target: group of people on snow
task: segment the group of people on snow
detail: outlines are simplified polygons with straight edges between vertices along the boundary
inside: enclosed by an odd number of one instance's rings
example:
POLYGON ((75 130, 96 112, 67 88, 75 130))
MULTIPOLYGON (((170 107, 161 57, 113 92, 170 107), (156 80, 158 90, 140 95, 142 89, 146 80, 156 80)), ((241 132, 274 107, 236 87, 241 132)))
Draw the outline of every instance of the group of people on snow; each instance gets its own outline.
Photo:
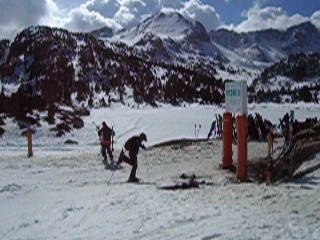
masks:
POLYGON ((105 166, 114 169, 118 168, 121 162, 125 162, 132 166, 128 182, 139 182, 139 180, 136 176, 137 166, 138 168, 138 163, 137 156, 140 148, 146 149, 145 145, 142 142, 147 141, 147 137, 145 133, 142 132, 139 136, 133 136, 126 141, 120 153, 118 160, 116 164, 114 164, 113 149, 113 138, 115 134, 114 130, 107 125, 105 121, 102 124, 102 128, 98 130, 98 134, 100 138, 101 149, 101 153, 103 157, 103 162, 105 166), (110 160, 108 163, 107 153, 108 153, 110 160))

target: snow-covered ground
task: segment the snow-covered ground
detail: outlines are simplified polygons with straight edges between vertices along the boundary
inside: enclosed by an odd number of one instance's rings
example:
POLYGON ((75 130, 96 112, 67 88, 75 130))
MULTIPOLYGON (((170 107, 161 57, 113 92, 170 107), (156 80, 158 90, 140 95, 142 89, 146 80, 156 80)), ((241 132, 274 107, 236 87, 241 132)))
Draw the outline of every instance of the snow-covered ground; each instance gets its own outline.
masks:
MULTIPOLYGON (((48 126, 47 122, 42 122, 42 126, 36 130, 33 140, 35 151, 70 150, 77 148, 64 145, 64 142, 68 139, 76 140, 79 144, 80 149, 89 148, 98 145, 98 138, 95 125, 101 125, 102 121, 106 121, 111 126, 113 126, 116 133, 115 140, 115 148, 120 149, 128 138, 143 131, 148 135, 148 146, 168 140, 183 138, 194 138, 195 136, 199 138, 206 138, 211 126, 211 122, 215 119, 215 114, 222 114, 224 109, 216 106, 211 106, 187 105, 184 107, 163 106, 159 108, 140 106, 139 109, 121 105, 114 105, 109 108, 93 109, 90 116, 84 118, 84 128, 73 131, 60 138, 54 137, 54 133, 48 130, 54 126, 48 126)), ((296 119, 301 120, 311 117, 315 117, 320 118, 320 105, 316 104, 307 104, 303 103, 297 104, 250 104, 248 108, 249 113, 253 114, 257 112, 277 125, 280 119, 284 114, 294 110, 296 119)), ((7 119, 7 125, 4 127, 6 131, 0 141, 0 150, 14 152, 26 148, 26 138, 21 135, 21 131, 11 119, 7 119)))
MULTIPOLYGON (((130 166, 122 164, 123 168, 113 172, 103 169, 93 120, 98 123, 105 120, 114 126, 116 131, 116 149, 114 153, 116 159, 124 141, 131 135, 145 131, 148 136, 148 146, 170 139, 194 137, 195 125, 199 128, 199 137, 206 137, 215 113, 222 113, 222 108, 207 106, 190 106, 183 108, 170 107, 133 109, 126 107, 114 107, 110 109, 94 110, 89 117, 85 119, 85 127, 78 132, 74 132, 62 139, 49 137, 45 126, 34 135, 34 158, 26 158, 25 139, 19 135, 13 124, 9 122, 5 136, 1 139, 0 170, 0 239, 204 239, 320 239, 320 170, 315 171, 296 181, 269 186, 264 184, 248 183, 237 184, 234 180, 234 174, 219 169, 222 156, 222 141, 201 142, 187 146, 171 146, 141 150, 137 175, 150 185, 124 184, 130 173, 130 166), (159 185, 173 181, 183 173, 194 174, 213 184, 190 190, 167 191, 158 189, 159 185), (79 146, 65 146, 61 143, 69 137, 79 142, 79 146)), ((279 117, 290 110, 295 110, 296 117, 301 120, 307 117, 320 117, 319 106, 310 104, 284 105, 261 104, 249 106, 249 112, 258 112, 276 123, 279 117)), ((249 143, 249 159, 267 155, 267 147, 265 143, 249 143)), ((320 154, 311 162, 314 166, 320 163, 320 154)))
MULTIPOLYGON (((180 148, 168 147, 150 149, 139 154, 138 176, 151 185, 123 184, 130 172, 130 167, 124 164, 122 169, 112 172, 103 168, 97 149, 82 151, 37 154, 34 158, 27 159, 24 153, 19 153, 14 156, 2 153, 0 157, 0 239, 7 239, 320 239, 320 170, 316 171, 295 182, 269 186, 264 184, 248 183, 239 184, 232 181, 234 177, 232 173, 219 169, 222 146, 220 140, 208 143, 204 142, 180 148), (198 189, 171 191, 160 190, 156 187, 175 178, 183 173, 196 174, 214 185, 203 186, 198 189)), ((266 153, 266 145, 261 143, 250 143, 249 156, 253 157, 266 153)), ((313 161, 320 162, 320 155, 313 161)), ((114 155, 119 156, 117 150, 114 155)))

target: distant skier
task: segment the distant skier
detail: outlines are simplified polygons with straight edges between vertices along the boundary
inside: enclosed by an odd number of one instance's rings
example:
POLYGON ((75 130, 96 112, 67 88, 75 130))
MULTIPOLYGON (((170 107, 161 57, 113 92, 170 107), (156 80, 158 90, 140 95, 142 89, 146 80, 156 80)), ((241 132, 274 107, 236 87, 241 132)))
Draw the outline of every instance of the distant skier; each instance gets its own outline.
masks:
POLYGON ((127 163, 132 166, 131 172, 129 177, 128 182, 139 182, 139 178, 136 177, 136 172, 138 164, 137 160, 137 156, 139 151, 139 148, 146 149, 142 142, 147 141, 147 137, 145 133, 142 133, 138 136, 134 136, 127 140, 120 154, 116 167, 123 161, 127 163))
POLYGON ((217 136, 216 135, 216 120, 213 120, 211 126, 210 130, 207 137, 207 141, 208 141, 212 134, 213 132, 213 137, 217 136))
POLYGON ((217 127, 216 131, 216 135, 219 139, 220 138, 222 137, 223 125, 223 119, 221 115, 219 114, 215 114, 216 120, 216 127, 217 127))
POLYGON ((106 166, 111 165, 113 165, 114 160, 113 159, 113 152, 112 154, 113 149, 111 149, 113 139, 112 138, 115 134, 115 133, 112 128, 109 127, 106 123, 107 122, 102 122, 102 127, 98 132, 98 134, 100 138, 101 149, 101 153, 104 159, 103 158, 103 162, 106 166), (110 165, 108 162, 106 152, 107 151, 110 158, 110 165))

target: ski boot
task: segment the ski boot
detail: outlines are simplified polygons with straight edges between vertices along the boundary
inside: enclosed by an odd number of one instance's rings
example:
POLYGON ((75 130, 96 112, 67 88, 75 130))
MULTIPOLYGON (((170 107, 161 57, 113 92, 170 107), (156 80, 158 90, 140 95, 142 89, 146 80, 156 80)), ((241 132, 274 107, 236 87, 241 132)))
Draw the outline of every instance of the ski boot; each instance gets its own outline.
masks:
POLYGON ((141 180, 139 178, 135 177, 130 177, 127 182, 132 183, 137 183, 141 180))

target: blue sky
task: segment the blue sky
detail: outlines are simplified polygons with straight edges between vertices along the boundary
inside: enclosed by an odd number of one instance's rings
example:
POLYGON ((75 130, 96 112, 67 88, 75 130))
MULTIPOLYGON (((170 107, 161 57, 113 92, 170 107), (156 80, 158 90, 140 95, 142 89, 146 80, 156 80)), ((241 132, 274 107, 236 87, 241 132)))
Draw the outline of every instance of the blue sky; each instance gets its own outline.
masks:
MULTIPOLYGON (((212 5, 217 11, 225 22, 229 24, 238 24, 246 18, 242 14, 250 9, 257 1, 251 0, 228 0, 230 1, 222 0, 203 0, 202 2, 206 4, 212 5)), ((263 1, 259 1, 262 7, 271 6, 280 7, 287 11, 288 15, 292 15, 298 13, 305 16, 311 16, 315 12, 320 9, 320 0, 267 0, 263 1)))
POLYGON ((311 21, 314 25, 320 29, 320 0, 0 0, 0 38, 12 38, 22 29, 31 25, 46 25, 65 28, 72 31, 77 31, 88 32, 102 27, 107 26, 115 30, 126 29, 133 27, 147 16, 164 8, 168 9, 173 9, 181 14, 187 19, 199 21, 205 26, 208 31, 215 30, 219 28, 225 28, 239 32, 246 32, 271 28, 282 30, 305 21, 311 21))
MULTIPOLYGON (((242 14, 250 9, 254 4, 257 0, 202 0, 203 3, 213 6, 217 11, 221 17, 223 21, 229 24, 238 24, 246 18, 242 14)), ((315 12, 320 9, 320 0, 263 0, 259 2, 262 7, 271 6, 281 7, 288 12, 289 16, 298 13, 305 16, 311 16, 315 12)), ((65 8, 70 10, 78 6, 82 3, 86 3, 86 0, 71 0, 67 1, 63 0, 57 0, 57 4, 65 8)))

